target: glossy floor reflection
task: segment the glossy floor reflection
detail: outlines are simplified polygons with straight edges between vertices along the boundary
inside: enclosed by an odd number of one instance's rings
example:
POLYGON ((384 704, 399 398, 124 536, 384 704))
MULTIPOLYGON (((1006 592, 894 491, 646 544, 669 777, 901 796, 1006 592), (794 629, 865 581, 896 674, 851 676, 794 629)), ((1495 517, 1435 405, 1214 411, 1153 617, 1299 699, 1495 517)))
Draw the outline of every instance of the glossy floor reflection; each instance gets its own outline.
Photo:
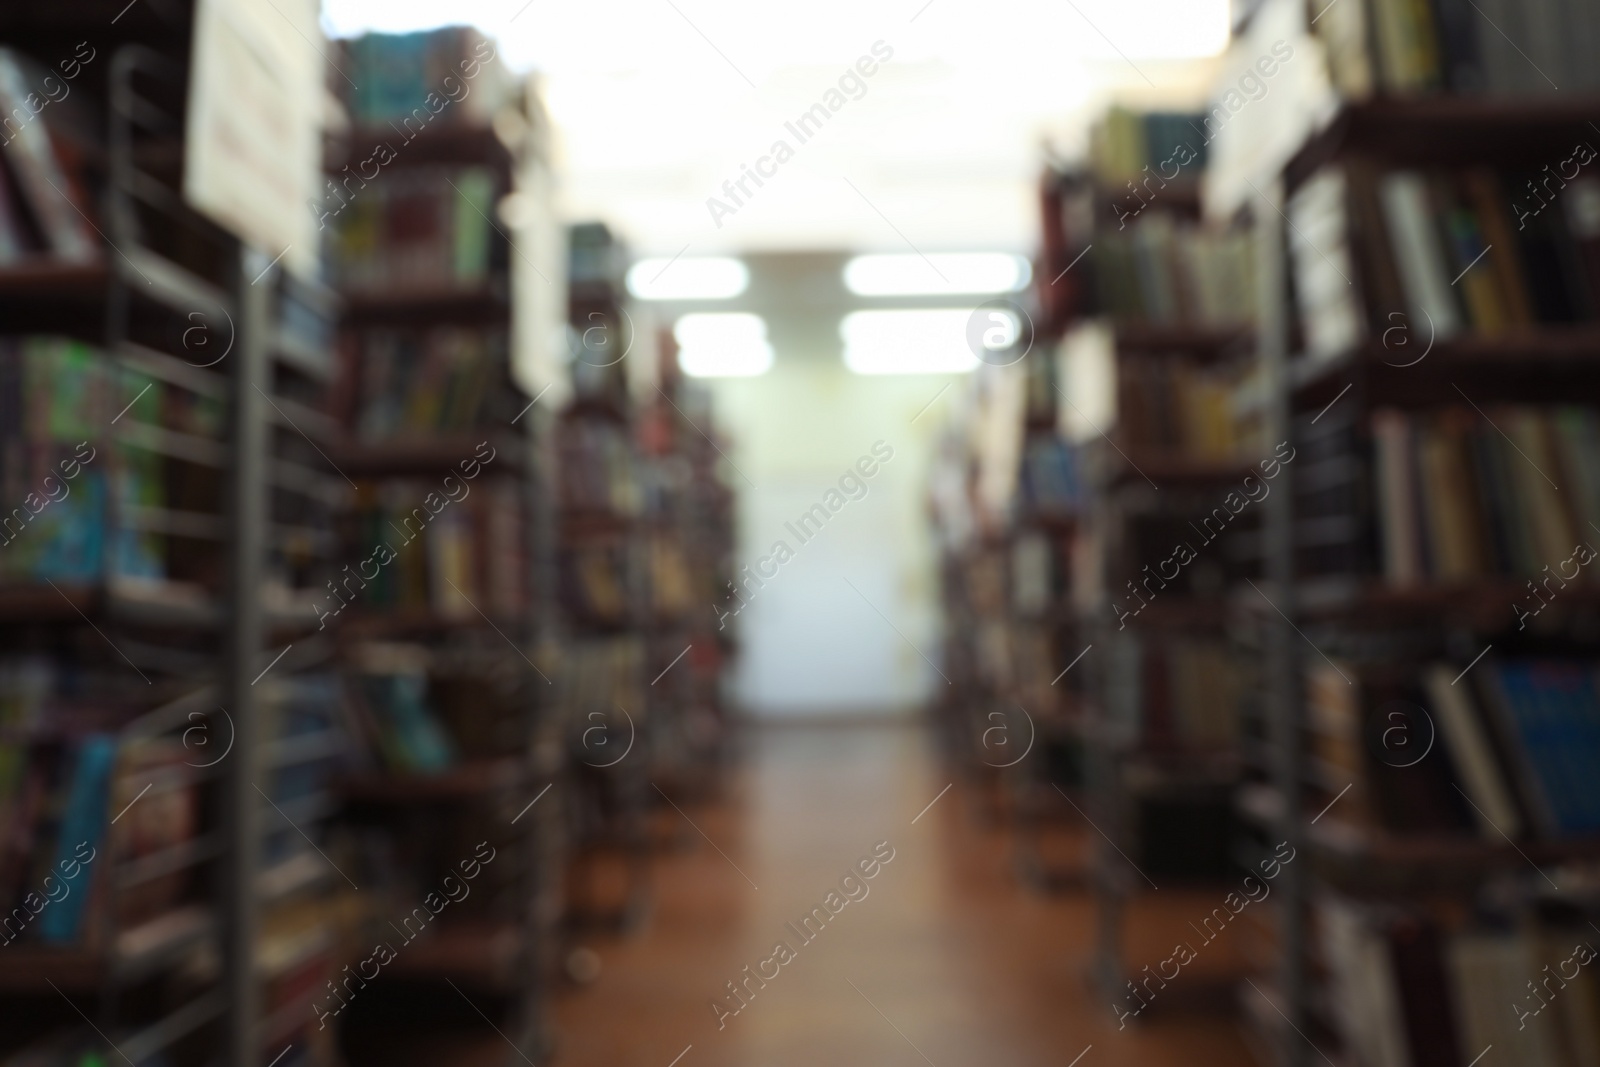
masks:
MULTIPOLYGON (((558 1048, 551 1059, 561 1067, 670 1067, 739 1067, 934 1065, 941 1067, 1066 1066, 1087 1049, 1079 1067, 1246 1065, 1253 1061, 1227 1011, 1176 1013, 1118 1032, 1111 1009, 1085 980, 1093 934, 1094 904, 1084 891, 1044 896, 1018 884, 1005 834, 986 822, 970 789, 959 783, 919 817, 949 781, 924 730, 906 725, 752 730, 740 776, 722 803, 685 806, 685 812, 716 847, 690 829, 691 844, 659 858, 655 868, 655 905, 649 921, 635 934, 585 939, 601 960, 600 976, 588 985, 563 991, 557 1001, 558 1048), (881 841, 895 856, 808 944, 789 930, 881 841), (737 1015, 718 1020, 714 998, 734 1006, 726 984, 757 972, 781 939, 796 951, 792 961, 765 965, 769 979, 737 1015)), ((1164 889, 1139 906, 1128 940, 1130 959, 1160 960, 1184 918, 1208 909, 1208 897, 1164 889)), ((1238 947, 1219 944, 1204 963, 1208 969, 1236 965, 1238 947)))

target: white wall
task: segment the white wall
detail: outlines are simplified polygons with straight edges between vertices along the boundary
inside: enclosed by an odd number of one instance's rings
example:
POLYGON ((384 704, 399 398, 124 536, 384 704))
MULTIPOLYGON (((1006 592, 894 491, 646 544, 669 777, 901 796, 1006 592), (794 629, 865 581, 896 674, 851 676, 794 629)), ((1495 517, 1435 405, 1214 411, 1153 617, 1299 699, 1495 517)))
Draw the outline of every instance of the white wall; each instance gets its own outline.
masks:
POLYGON ((947 391, 921 415, 917 414, 952 379, 946 376, 862 377, 846 370, 835 353, 810 359, 784 359, 762 378, 712 380, 718 425, 734 440, 728 454, 754 486, 733 475, 739 496, 739 563, 752 565, 781 538, 796 552, 730 625, 737 627, 742 650, 733 680, 737 700, 759 717, 910 710, 945 683, 923 656, 939 663, 937 562, 925 504, 933 437, 955 388, 947 391), (895 452, 869 481, 866 497, 848 502, 804 545, 786 529, 881 439, 895 452))

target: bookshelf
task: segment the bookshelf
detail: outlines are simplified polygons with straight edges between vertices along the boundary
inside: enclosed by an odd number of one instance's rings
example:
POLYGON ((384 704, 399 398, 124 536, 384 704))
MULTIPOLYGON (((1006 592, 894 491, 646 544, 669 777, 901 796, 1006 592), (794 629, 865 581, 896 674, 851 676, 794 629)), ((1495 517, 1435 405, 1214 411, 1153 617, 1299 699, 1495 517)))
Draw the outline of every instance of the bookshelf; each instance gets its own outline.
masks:
MULTIPOLYGON (((1431 97, 1373 56, 1342 54, 1331 41, 1334 79, 1347 98, 1264 183, 1254 213, 1262 254, 1261 411, 1272 440, 1291 440, 1300 454, 1268 508, 1261 593, 1242 593, 1236 607, 1256 617, 1266 685, 1259 691, 1270 742, 1251 763, 1235 803, 1241 815, 1308 857, 1285 870, 1272 953, 1256 979, 1271 997, 1241 988, 1239 1004, 1264 1059, 1279 1064, 1468 1063, 1488 1045, 1514 1061, 1572 1065, 1594 1058, 1582 1019, 1595 1013, 1594 987, 1579 983, 1548 1013, 1542 1000, 1519 1030, 1516 1008, 1561 940, 1593 920, 1597 830, 1582 821, 1584 789, 1554 772, 1525 731, 1527 701, 1545 699, 1560 730, 1581 719, 1585 691, 1562 680, 1595 660, 1593 586, 1580 575, 1529 599, 1555 542, 1586 539, 1592 447, 1573 431, 1594 393, 1600 350, 1595 341, 1581 179, 1563 186, 1525 233, 1514 225, 1527 178, 1592 137, 1593 90, 1568 67, 1562 93, 1510 81, 1502 64, 1469 94, 1449 63, 1433 68, 1431 97), (1318 295, 1306 228, 1346 274, 1346 283, 1318 295), (1453 316, 1455 331, 1384 334, 1390 326, 1453 316), (1434 740, 1423 756, 1406 746, 1434 740)), ((1551 47, 1538 30, 1555 6, 1537 3, 1518 13, 1517 37, 1537 59, 1551 47)), ((1566 733, 1563 748, 1585 753, 1583 734, 1566 733)))
POLYGON ((652 592, 650 469, 641 453, 638 431, 646 413, 630 393, 630 363, 642 342, 626 306, 627 249, 603 223, 581 223, 569 228, 569 332, 573 394, 555 429, 558 460, 560 616, 567 657, 560 682, 572 787, 568 821, 567 922, 574 931, 597 927, 634 929, 646 919, 650 903, 650 815, 660 797, 650 783, 672 722, 650 683, 656 618, 652 592))
POLYGON ((350 487, 340 519, 339 559, 352 561, 324 591, 322 609, 337 616, 338 658, 346 673, 351 753, 335 782, 337 838, 362 889, 338 962, 368 967, 374 944, 390 947, 378 979, 317 991, 324 1009, 335 1009, 338 1050, 348 1063, 437 1062, 500 1039, 480 1027, 486 1018, 523 1057, 544 1054, 553 1042, 547 1011, 555 911, 548 893, 560 860, 563 760, 551 743, 555 702, 546 588, 555 567, 549 556, 548 418, 525 387, 513 340, 527 312, 513 279, 527 239, 499 222, 545 133, 535 98, 499 72, 490 42, 465 28, 421 34, 369 35, 344 43, 339 60, 375 89, 346 99, 351 123, 329 147, 326 165, 333 218, 330 256, 339 296, 338 363, 328 398, 337 435, 327 452, 350 487), (447 72, 473 86, 429 118, 399 127, 431 87, 418 79, 447 72), (394 149, 375 180, 348 179, 377 144, 394 149))
POLYGON ((1064 671, 1082 649, 1078 619, 1071 607, 1075 543, 1084 524, 1085 490, 1078 452, 1058 434, 1058 367, 1037 336, 1025 336, 963 382, 952 419, 939 431, 929 507, 941 554, 941 595, 946 619, 941 670, 950 683, 935 709, 940 739, 950 763, 985 797, 985 816, 1010 824, 1017 877, 1038 890, 1051 891, 1083 883, 1083 871, 1061 861, 1058 838, 1068 806, 1058 789, 1081 801, 1083 694, 1077 680, 1064 671))
POLYGON ((144 1062, 258 1064, 260 986, 282 976, 256 969, 259 905, 308 891, 322 874, 285 850, 254 783, 287 802, 274 775, 336 752, 337 730, 291 735, 282 709, 307 704, 305 672, 326 658, 304 600, 329 541, 330 471, 277 438, 279 412, 315 399, 303 375, 326 357, 304 329, 291 329, 290 300, 319 304, 326 295, 274 272, 270 259, 190 208, 180 194, 192 25, 189 5, 147 5, 120 18, 113 5, 86 2, 4 13, 8 92, 50 70, 73 84, 6 152, 7 175, 30 171, 29 188, 9 183, 4 201, 9 243, 0 272, 6 494, 24 502, 37 474, 50 503, 10 514, 0 593, 5 638, 2 814, 6 907, 23 906, 45 874, 68 891, 39 911, 36 928, 8 931, 0 974, 7 998, 2 1055, 98 1056, 108 1038, 121 1054, 144 1062), (60 179, 53 208, 40 203, 38 181, 60 179), (55 859, 70 837, 87 849, 55 859))
POLYGON ((1073 545, 1074 588, 1068 602, 1085 660, 1072 672, 1084 713, 1076 729, 1084 752, 1084 787, 1077 803, 1095 826, 1086 881, 1098 904, 1092 980, 1113 1003, 1121 1003, 1138 968, 1123 959, 1124 933, 1151 887, 1220 888, 1250 848, 1240 842, 1231 797, 1241 773, 1242 726, 1239 705, 1250 676, 1249 659, 1231 637, 1227 595, 1259 572, 1260 509, 1238 497, 1238 487, 1256 471, 1260 419, 1238 417, 1239 395, 1250 395, 1250 362, 1257 328, 1252 233, 1244 227, 1208 225, 1201 216, 1205 145, 1194 134, 1203 117, 1112 108, 1094 128, 1089 166, 1043 179, 1045 237, 1039 279, 1057 352, 1058 422, 1081 453, 1089 505, 1073 545), (1224 505, 1230 492, 1243 506, 1224 505))
POLYGON ((674 799, 711 799, 719 788, 734 725, 721 697, 721 668, 732 651, 730 631, 716 627, 714 606, 734 579, 734 500, 717 446, 701 433, 715 433, 710 390, 686 377, 678 367, 676 343, 667 329, 658 336, 658 382, 654 399, 641 404, 637 431, 645 489, 644 516, 647 544, 649 598, 647 651, 651 720, 657 725, 653 744, 658 784, 674 799))

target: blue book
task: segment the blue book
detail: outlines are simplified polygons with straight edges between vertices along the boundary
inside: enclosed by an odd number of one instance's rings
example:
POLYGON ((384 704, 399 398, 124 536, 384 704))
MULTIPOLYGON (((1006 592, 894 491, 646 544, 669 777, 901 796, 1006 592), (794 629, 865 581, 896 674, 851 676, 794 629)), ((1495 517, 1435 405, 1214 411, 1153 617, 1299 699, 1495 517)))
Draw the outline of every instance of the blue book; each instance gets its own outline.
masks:
POLYGON ((1567 836, 1600 832, 1600 783, 1593 771, 1600 763, 1600 698, 1592 666, 1546 661, 1524 661, 1502 664, 1490 670, 1492 697, 1489 703, 1499 718, 1521 785, 1536 823, 1549 836, 1567 836))
MULTIPOLYGON (((111 774, 117 751, 114 739, 108 735, 94 735, 84 740, 79 747, 69 783, 56 843, 54 871, 60 871, 67 861, 79 859, 78 848, 85 843, 101 854, 104 850, 111 774)), ((90 894, 89 887, 90 871, 86 869, 79 874, 80 881, 63 900, 51 904, 40 914, 39 937, 47 943, 64 944, 78 940, 90 894)))

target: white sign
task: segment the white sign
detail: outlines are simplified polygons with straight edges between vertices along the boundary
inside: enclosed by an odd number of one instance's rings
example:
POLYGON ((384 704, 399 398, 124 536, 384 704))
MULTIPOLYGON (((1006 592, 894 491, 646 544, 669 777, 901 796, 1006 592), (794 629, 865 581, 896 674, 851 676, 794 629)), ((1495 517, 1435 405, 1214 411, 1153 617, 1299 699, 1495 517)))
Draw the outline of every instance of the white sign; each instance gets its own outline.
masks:
POLYGON ((314 275, 318 258, 317 224, 306 204, 317 197, 322 181, 321 136, 325 44, 318 21, 316 0, 198 0, 187 117, 184 194, 189 205, 252 245, 302 275, 314 275))

